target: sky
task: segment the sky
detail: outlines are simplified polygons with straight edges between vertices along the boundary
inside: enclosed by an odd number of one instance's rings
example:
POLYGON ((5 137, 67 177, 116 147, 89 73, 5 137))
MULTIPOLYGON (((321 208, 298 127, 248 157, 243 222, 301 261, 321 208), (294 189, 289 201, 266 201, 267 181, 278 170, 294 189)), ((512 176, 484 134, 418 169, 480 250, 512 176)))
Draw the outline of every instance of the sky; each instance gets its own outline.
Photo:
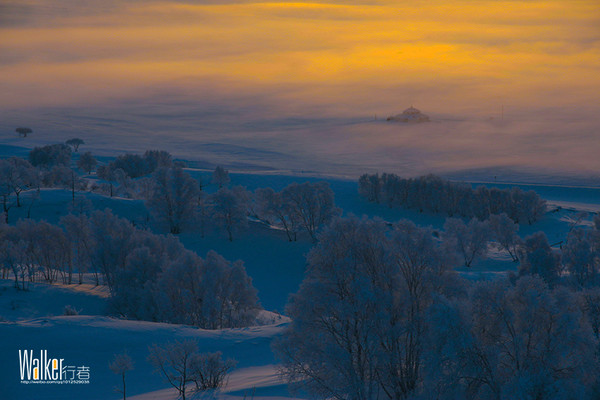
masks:
POLYGON ((600 175, 600 3, 596 0, 526 0, 522 1, 468 0, 261 2, 244 1, 48 0, 0 0, 0 143, 28 145, 80 136, 96 151, 164 148, 182 157, 234 166, 356 174, 362 171, 387 170, 402 174, 504 168, 541 173, 600 175), (386 123, 385 118, 413 105, 429 115, 433 122, 416 126, 386 123), (35 132, 30 142, 17 142, 13 128, 22 125, 31 126, 35 132))

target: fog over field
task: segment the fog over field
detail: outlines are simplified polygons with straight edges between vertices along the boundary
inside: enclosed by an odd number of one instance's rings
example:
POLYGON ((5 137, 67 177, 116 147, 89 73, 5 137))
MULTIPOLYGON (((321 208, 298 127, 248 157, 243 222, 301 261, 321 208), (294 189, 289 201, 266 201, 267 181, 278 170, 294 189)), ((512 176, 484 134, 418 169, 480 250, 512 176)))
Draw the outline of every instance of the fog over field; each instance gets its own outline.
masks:
POLYGON ((99 154, 153 148, 165 149, 179 157, 238 168, 314 172, 355 176, 364 171, 389 170, 406 175, 460 171, 487 178, 510 171, 523 175, 585 177, 587 183, 598 183, 600 114, 600 5, 595 1, 372 1, 366 2, 344 1, 287 3, 235 1, 22 1, 4 0, 0 8, 0 143, 29 147, 42 143, 52 143, 76 136, 85 140, 89 150, 99 154), (385 118, 412 105, 431 117, 432 122, 418 125, 385 123, 385 118), (29 125, 35 132, 27 141, 17 139, 14 128, 29 125))

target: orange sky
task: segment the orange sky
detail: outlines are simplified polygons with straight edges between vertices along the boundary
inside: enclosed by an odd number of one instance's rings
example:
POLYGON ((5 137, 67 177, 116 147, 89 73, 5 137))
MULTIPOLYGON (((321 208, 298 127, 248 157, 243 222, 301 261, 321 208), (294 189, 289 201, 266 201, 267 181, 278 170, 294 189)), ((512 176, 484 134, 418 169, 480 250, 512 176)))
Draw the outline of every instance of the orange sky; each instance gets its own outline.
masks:
POLYGON ((205 84, 216 85, 223 91, 258 92, 284 87, 289 88, 289 101, 324 103, 336 111, 347 112, 360 103, 370 111, 392 109, 395 103, 417 102, 431 104, 450 112, 455 107, 474 108, 480 102, 552 105, 585 103, 596 99, 600 86, 600 3, 596 1, 374 1, 364 6, 358 2, 230 2, 187 2, 115 1, 99 6, 83 6, 72 0, 59 8, 54 1, 19 1, 4 4, 5 15, 0 32, 0 86, 8 96, 2 96, 0 106, 51 105, 74 102, 95 102, 121 96, 130 96, 142 87, 165 85, 202 88, 205 84), (359 92, 349 97, 345 87, 359 92), (560 92, 560 100, 546 98, 560 92), (398 89, 391 94, 386 88, 398 89))
MULTIPOLYGON (((0 112, 8 120, 25 110, 64 107, 79 109, 119 104, 124 106, 154 102, 166 107, 208 105, 223 113, 246 110, 240 118, 267 119, 277 116, 342 118, 392 115, 413 104, 435 117, 483 118, 498 117, 503 104, 507 116, 527 116, 552 121, 552 128, 574 136, 579 146, 597 146, 600 106, 600 2, 596 0, 529 0, 525 1, 463 0, 270 2, 199 0, 180 1, 112 0, 101 1, 2 0, 0 6, 0 112), (587 125, 574 132, 571 121, 587 121, 587 125)), ((534 121, 538 134, 549 128, 534 121)))

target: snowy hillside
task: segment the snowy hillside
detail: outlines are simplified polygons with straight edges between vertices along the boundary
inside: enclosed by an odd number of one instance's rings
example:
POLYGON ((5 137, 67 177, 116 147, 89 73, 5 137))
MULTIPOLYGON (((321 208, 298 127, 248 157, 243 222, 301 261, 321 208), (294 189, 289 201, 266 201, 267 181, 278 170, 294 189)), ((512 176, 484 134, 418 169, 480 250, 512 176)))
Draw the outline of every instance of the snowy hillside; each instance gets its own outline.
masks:
MULTIPOLYGON (((224 399, 293 399, 278 373, 278 362, 271 349, 272 340, 281 334, 289 319, 269 311, 283 313, 290 294, 297 292, 305 272, 306 256, 314 244, 307 235, 300 235, 298 242, 289 242, 281 229, 250 217, 249 225, 230 242, 222 232, 210 232, 204 237, 194 230, 182 233, 179 237, 184 246, 204 257, 209 250, 214 250, 231 260, 242 259, 264 309, 253 327, 209 331, 190 326, 119 319, 107 316, 107 286, 93 286, 93 279, 87 274, 83 285, 33 283, 28 291, 18 291, 13 286, 12 277, 0 281, 0 353, 2 357, 2 372, 0 380, 3 399, 116 399, 121 395, 113 390, 120 385, 119 377, 111 372, 108 366, 115 354, 127 351, 134 363, 134 369, 127 373, 127 397, 139 400, 164 400, 177 398, 177 392, 168 386, 146 361, 149 346, 174 340, 193 339, 198 341, 199 351, 219 351, 238 362, 220 396, 224 399), (90 368, 90 384, 72 385, 26 385, 19 382, 19 349, 35 350, 46 349, 51 357, 64 358, 66 362, 90 368), (77 311, 80 315, 64 315, 66 305, 77 311)), ((548 212, 533 225, 521 224, 519 235, 523 237, 542 230, 557 249, 568 233, 574 226, 590 226, 593 214, 600 209, 600 189, 595 187, 574 187, 543 185, 519 185, 525 190, 533 189, 549 203, 548 212)), ((326 178, 335 195, 335 202, 345 215, 376 217, 390 223, 406 218, 437 233, 443 229, 445 216, 372 204, 358 195, 356 180, 326 178)), ((90 193, 77 193, 78 198, 86 198, 93 209, 111 208, 116 215, 127 218, 139 227, 148 223, 148 212, 142 201, 90 193)), ((31 208, 31 218, 56 223, 71 210, 71 191, 62 189, 43 189, 31 208)), ((505 252, 490 246, 488 255, 470 268, 457 268, 461 275, 473 279, 484 279, 517 271, 517 266, 505 252)), ((243 172, 231 174, 231 185, 240 185, 251 191, 265 187, 281 190, 292 182, 317 181, 323 178, 275 174, 243 172)), ((192 177, 209 183, 212 171, 193 168, 187 168, 192 177)), ((11 209, 11 220, 26 218, 26 208, 11 209)), ((206 189, 208 193, 215 193, 216 187, 209 185, 206 189)), ((490 186, 507 187, 499 183, 486 183, 490 186)))

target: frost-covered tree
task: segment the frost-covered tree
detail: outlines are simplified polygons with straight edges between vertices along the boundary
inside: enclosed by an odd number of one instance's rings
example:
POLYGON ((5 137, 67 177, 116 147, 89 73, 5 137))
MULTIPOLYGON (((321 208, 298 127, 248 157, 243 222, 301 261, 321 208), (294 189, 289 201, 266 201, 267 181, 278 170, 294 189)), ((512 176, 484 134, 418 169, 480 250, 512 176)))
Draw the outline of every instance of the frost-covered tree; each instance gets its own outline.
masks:
POLYGON ((152 194, 146 201, 146 205, 156 220, 161 224, 168 228, 169 232, 173 234, 179 234, 188 225, 192 223, 196 213, 197 201, 199 194, 199 190, 197 182, 186 172, 179 168, 159 168, 153 175, 155 185, 152 194))
POLYGON ((219 329, 227 327, 235 327, 248 326, 256 317, 259 307, 257 292, 253 286, 251 278, 247 274, 242 261, 231 263, 213 251, 209 251, 204 261, 202 281, 204 288, 202 303, 202 311, 204 322, 203 327, 210 329, 219 329))
POLYGON ((85 171, 89 175, 93 171, 97 164, 97 161, 89 151, 82 154, 77 162, 77 167, 81 170, 85 171))
POLYGON ((281 338, 276 341, 275 349, 283 364, 282 373, 291 384, 298 385, 312 395, 323 398, 350 399, 402 399, 417 393, 422 384, 423 353, 428 346, 426 339, 431 328, 425 318, 436 294, 445 291, 445 284, 453 281, 452 274, 444 264, 441 249, 434 241, 429 230, 422 230, 407 222, 397 224, 389 239, 384 222, 350 218, 336 220, 320 236, 320 241, 308 255, 307 273, 298 293, 292 296, 286 310, 292 321, 281 338))
POLYGON ((432 329, 431 324, 427 319, 427 314, 436 297, 443 294, 453 295, 461 291, 461 286, 451 270, 456 261, 444 248, 434 241, 431 229, 419 228, 409 221, 401 221, 393 227, 390 258, 397 268, 399 281, 396 289, 390 288, 386 306, 389 317, 381 320, 385 322, 379 326, 381 352, 379 356, 382 364, 377 368, 381 386, 389 398, 400 399, 417 390, 423 381, 424 354, 428 345, 428 331, 432 329))
POLYGON ((11 199, 11 196, 13 192, 9 184, 5 181, 0 180, 0 196, 2 199, 3 210, 4 216, 4 223, 9 224, 9 212, 12 207, 16 205, 16 202, 11 199))
POLYGON ((110 307, 112 311, 126 317, 198 326, 207 329, 216 329, 247 326, 253 322, 260 308, 254 287, 241 262, 230 263, 214 252, 209 252, 205 260, 190 251, 185 250, 174 237, 166 238, 138 231, 134 236, 134 242, 128 245, 131 249, 122 266, 115 271, 110 307))
POLYGON ((159 275, 166 269, 169 259, 178 262, 180 256, 185 250, 181 244, 173 237, 165 237, 154 235, 144 231, 135 230, 128 246, 131 250, 126 256, 122 266, 115 271, 112 295, 109 301, 109 307, 111 311, 119 315, 131 318, 155 321, 162 320, 161 306, 165 304, 158 299, 162 296, 158 288, 159 275))
POLYGON ((124 154, 119 156, 108 164, 108 167, 112 170, 122 169, 130 178, 135 178, 147 175, 153 172, 146 159, 140 155, 134 154, 124 154))
POLYGON ((487 251, 487 245, 490 239, 490 235, 489 224, 478 220, 474 218, 466 225, 461 219, 455 218, 448 218, 444 225, 444 239, 448 242, 454 244, 456 250, 463 259, 465 267, 470 267, 475 260, 485 255, 487 251))
POLYGON ((583 312, 586 316, 597 340, 600 340, 600 288, 596 287, 584 288, 581 292, 578 293, 580 300, 580 306, 583 312))
MULTIPOLYGON (((73 257, 74 267, 78 272, 79 284, 83 283, 83 274, 89 270, 91 254, 94 244, 90 229, 88 217, 85 214, 81 213, 77 215, 69 214, 61 218, 60 222, 66 231, 67 237, 71 244, 71 250, 73 257)), ((99 281, 97 276, 96 282, 98 285, 99 281)))
POLYGON ((114 373, 121 376, 122 380, 122 389, 114 389, 123 394, 123 400, 126 400, 126 373, 134 369, 133 362, 130 356, 126 353, 121 353, 119 354, 115 354, 113 361, 109 365, 109 369, 114 373))
POLYGON ((378 391, 376 365, 379 353, 377 333, 380 320, 388 317, 380 307, 379 296, 390 295, 388 287, 398 281, 391 264, 385 261, 385 236, 383 224, 379 222, 352 219, 335 221, 321 235, 319 244, 311 250, 308 259, 307 274, 298 292, 292 296, 285 310, 293 320, 282 337, 276 341, 275 349, 283 364, 282 373, 290 384, 302 382, 301 387, 313 395, 323 398, 354 399, 372 399, 378 391))
POLYGON ((94 247, 90 255, 91 264, 92 268, 103 276, 106 284, 111 292, 114 290, 115 280, 117 271, 123 269, 131 249, 131 241, 135 230, 129 221, 116 216, 108 209, 104 211, 96 211, 90 215, 90 230, 94 243, 94 247))
POLYGON ((330 222, 333 218, 339 214, 339 209, 335 207, 334 198, 334 194, 327 182, 318 182, 314 183, 306 182, 301 184, 293 183, 285 187, 281 193, 283 203, 288 207, 293 219, 299 222, 299 225, 303 227, 315 242, 317 238, 317 232, 320 227, 330 222))
POLYGON ((2 277, 7 280, 9 272, 12 272, 15 282, 15 288, 18 290, 28 290, 30 281, 33 281, 35 271, 33 261, 29 259, 28 248, 32 247, 25 241, 18 228, 7 224, 0 224, 0 263, 2 266, 2 277))
POLYGON ((65 144, 70 146, 75 150, 73 151, 78 152, 78 149, 80 145, 85 144, 85 143, 82 139, 78 138, 73 138, 66 141, 65 144))
POLYGON ((212 207, 212 214, 217 225, 224 229, 227 233, 229 241, 233 241, 233 236, 235 232, 247 227, 247 219, 249 203, 249 194, 242 186, 237 186, 232 189, 223 188, 211 195, 210 200, 212 207))
POLYGON ((596 229, 591 230, 587 229, 577 228, 570 231, 565 244, 562 248, 562 261, 571 279, 577 286, 582 287, 598 285, 600 276, 600 232, 596 229))
POLYGON ((519 258, 520 262, 519 269, 519 275, 537 275, 544 279, 548 285, 553 286, 558 280, 560 273, 560 254, 552 249, 549 244, 545 233, 540 231, 525 238, 519 249, 519 258))
POLYGON ((9 219, 9 211, 14 206, 21 207, 20 193, 26 190, 37 184, 37 174, 34 168, 25 160, 13 157, 5 160, 0 160, 0 196, 2 200, 5 222, 8 223, 9 219))
POLYGON ((0 160, 0 185, 4 187, 4 190, 11 191, 16 195, 16 206, 21 208, 20 193, 26 191, 39 185, 39 177, 38 172, 27 160, 16 157, 12 157, 4 160, 0 160))
POLYGON ((111 172, 121 168, 127 176, 133 179, 151 174, 160 168, 181 168, 181 166, 174 165, 170 154, 166 151, 152 150, 148 150, 142 155, 128 153, 119 156, 113 160, 106 166, 111 172))
POLYGON ((497 214, 491 215, 488 221, 492 236, 492 238, 496 241, 498 249, 507 251, 515 263, 519 260, 517 256, 520 243, 520 239, 517 233, 519 229, 519 225, 517 224, 504 213, 501 214, 497 214))
MULTIPOLYGON (((438 386, 454 392, 454 398, 489 399, 589 399, 593 398, 592 388, 596 385, 598 369, 595 349, 597 342, 586 320, 580 312, 575 296, 563 289, 552 291, 540 277, 521 277, 513 287, 507 281, 499 280, 477 283, 471 292, 469 304, 463 307, 454 306, 446 307, 444 318, 448 321, 446 329, 433 331, 434 343, 438 343, 436 361, 438 386), (456 393, 456 387, 462 388, 463 393, 456 393)), ((450 397, 448 393, 444 394, 436 393, 441 398, 450 397)))
POLYGON ((214 171, 212 177, 212 183, 216 185, 220 189, 227 185, 230 182, 229 171, 225 169, 221 166, 217 166, 214 171))
MULTIPOLYGON (((71 250, 70 244, 64 232, 58 227, 43 221, 36 222, 31 220, 20 220, 16 225, 16 229, 19 236, 19 240, 22 244, 22 249, 25 259, 24 263, 33 271, 39 273, 45 282, 52 283, 58 280, 59 276, 62 278, 63 283, 68 284, 72 283, 72 273, 71 250)), ((34 278, 33 274, 30 270, 29 274, 30 278, 34 278)))
POLYGON ((525 192, 518 188, 506 189, 489 188, 481 186, 474 189, 468 184, 444 180, 434 175, 430 175, 407 179, 401 178, 394 174, 385 173, 380 176, 379 174, 365 174, 359 178, 358 187, 359 193, 369 201, 378 202, 384 200, 390 207, 395 206, 417 209, 421 212, 443 213, 451 217, 456 216, 486 220, 490 215, 505 213, 515 222, 526 221, 531 224, 540 218, 545 211, 546 206, 544 201, 533 191, 525 192))
POLYGON ((160 150, 148 150, 144 153, 143 157, 148 165, 150 171, 154 171, 159 168, 168 168, 173 166, 173 162, 171 154, 166 151, 160 150))
POLYGON ((297 213, 293 212, 291 205, 283 201, 282 192, 276 192, 270 188, 260 188, 255 191, 254 198, 256 205, 256 211, 259 217, 271 224, 277 224, 284 230, 289 241, 296 241, 299 222, 297 219, 297 213))

